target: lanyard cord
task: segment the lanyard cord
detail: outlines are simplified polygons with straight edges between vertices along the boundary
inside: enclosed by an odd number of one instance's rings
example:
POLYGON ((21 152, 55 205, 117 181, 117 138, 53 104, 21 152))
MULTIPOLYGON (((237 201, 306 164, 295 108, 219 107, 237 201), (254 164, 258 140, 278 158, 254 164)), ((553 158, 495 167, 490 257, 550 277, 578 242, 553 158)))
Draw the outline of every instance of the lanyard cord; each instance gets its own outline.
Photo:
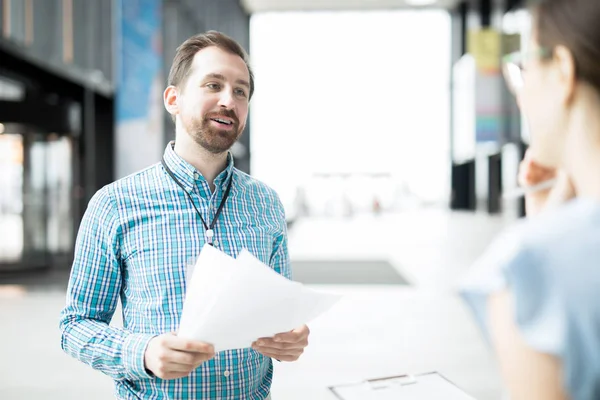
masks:
POLYGON ((208 244, 212 246, 214 233, 214 228, 219 217, 224 207, 226 201, 229 195, 232 184, 233 178, 233 173, 229 180, 228 185, 222 199, 215 215, 209 227, 205 221, 200 212, 196 206, 190 194, 176 177, 172 171, 167 165, 163 156, 161 162, 165 170, 176 184, 181 187, 189 199, 196 212, 200 218, 205 229, 205 237, 208 244))

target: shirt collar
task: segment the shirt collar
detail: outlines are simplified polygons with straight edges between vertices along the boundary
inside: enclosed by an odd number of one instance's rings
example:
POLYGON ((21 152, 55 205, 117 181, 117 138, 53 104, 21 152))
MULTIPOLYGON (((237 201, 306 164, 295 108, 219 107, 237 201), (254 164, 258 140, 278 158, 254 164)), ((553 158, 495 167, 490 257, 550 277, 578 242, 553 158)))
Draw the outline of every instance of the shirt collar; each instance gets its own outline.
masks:
MULTIPOLYGON (((163 157, 165 163, 172 172, 175 177, 179 180, 186 190, 190 191, 201 182, 206 180, 196 168, 186 161, 181 158, 174 150, 175 141, 170 141, 166 147, 163 157)), ((224 189, 233 173, 234 167, 234 161, 231 152, 228 152, 227 159, 227 166, 222 172, 218 174, 214 181, 215 185, 224 189)))

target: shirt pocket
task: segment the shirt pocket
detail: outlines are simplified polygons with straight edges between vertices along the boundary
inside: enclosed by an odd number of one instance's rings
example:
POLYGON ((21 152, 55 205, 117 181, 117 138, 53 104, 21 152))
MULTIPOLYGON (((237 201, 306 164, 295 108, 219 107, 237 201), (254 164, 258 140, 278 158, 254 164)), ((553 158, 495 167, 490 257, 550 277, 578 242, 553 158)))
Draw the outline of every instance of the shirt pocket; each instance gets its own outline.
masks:
POLYGON ((275 237, 273 224, 258 215, 252 217, 248 216, 239 216, 229 221, 231 230, 228 238, 231 246, 228 250, 235 258, 244 248, 248 251, 255 257, 267 265, 270 265, 270 261, 274 250, 275 237))

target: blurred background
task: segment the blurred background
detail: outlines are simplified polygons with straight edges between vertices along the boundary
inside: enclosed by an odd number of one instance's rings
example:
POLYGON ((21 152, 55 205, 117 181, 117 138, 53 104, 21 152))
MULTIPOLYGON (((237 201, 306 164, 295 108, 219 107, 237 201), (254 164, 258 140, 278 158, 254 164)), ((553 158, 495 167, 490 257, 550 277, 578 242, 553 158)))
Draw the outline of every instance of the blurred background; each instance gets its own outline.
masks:
POLYGON ((299 363, 276 365, 273 399, 334 399, 327 386, 381 376, 438 371, 479 400, 502 399, 503 390, 493 356, 455 292, 457 282, 501 228, 524 216, 522 200, 503 200, 502 194, 516 186, 516 170, 529 141, 526 128, 501 74, 501 55, 518 50, 527 42, 531 18, 519 0, 0 0, 0 321, 0 399, 111 399, 112 385, 110 379, 61 353, 58 326, 79 222, 92 195, 104 185, 159 161, 167 142, 174 138, 174 127, 162 104, 162 92, 176 47, 193 34, 214 28, 231 36, 248 49, 257 80, 247 130, 233 149, 236 166, 278 190, 286 209, 294 279, 311 286, 344 294, 343 301, 311 324, 311 344, 299 363))

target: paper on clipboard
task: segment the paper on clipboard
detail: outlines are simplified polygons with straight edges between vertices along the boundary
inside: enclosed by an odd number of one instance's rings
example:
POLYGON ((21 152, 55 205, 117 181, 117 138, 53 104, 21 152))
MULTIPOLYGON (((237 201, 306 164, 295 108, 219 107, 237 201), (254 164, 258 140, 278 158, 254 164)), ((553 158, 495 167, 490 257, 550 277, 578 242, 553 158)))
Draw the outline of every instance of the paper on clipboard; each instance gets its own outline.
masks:
POLYGON ((383 378, 367 380, 359 383, 334 386, 329 388, 338 399, 343 400, 428 400, 436 399, 451 400, 475 400, 473 397, 467 394, 440 374, 435 372, 415 375, 405 375, 383 378))

